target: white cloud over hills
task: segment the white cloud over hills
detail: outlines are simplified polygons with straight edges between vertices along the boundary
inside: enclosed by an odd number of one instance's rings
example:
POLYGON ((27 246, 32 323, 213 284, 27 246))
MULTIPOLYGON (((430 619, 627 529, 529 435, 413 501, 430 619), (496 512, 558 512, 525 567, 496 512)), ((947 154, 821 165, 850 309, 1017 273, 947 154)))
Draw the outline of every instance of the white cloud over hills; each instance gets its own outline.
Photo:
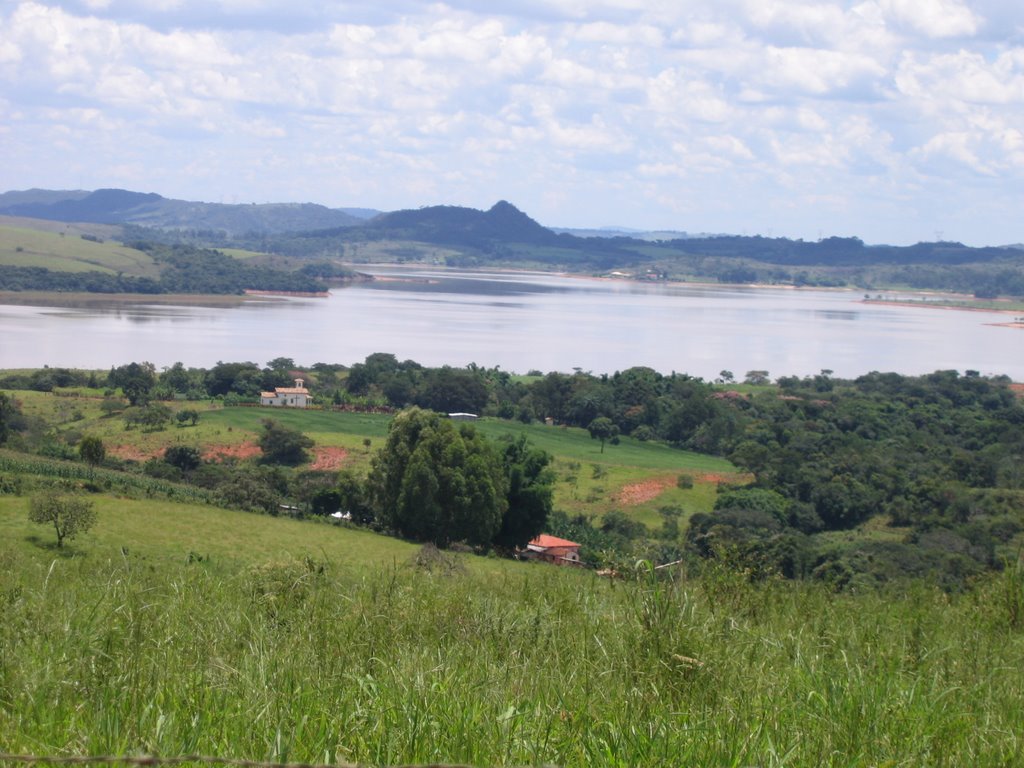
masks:
POLYGON ((1024 188, 1024 7, 1014 0, 865 0, 856 3, 785 0, 574 0, 425 3, 408 0, 299 4, 270 0, 88 0, 8 2, 0 6, 0 189, 123 187, 183 198, 230 202, 304 201, 391 209, 447 202, 488 208, 499 197, 510 200, 545 224, 571 226, 621 225, 793 236, 860 235, 870 242, 906 243, 938 236, 977 245, 1024 241, 1018 216, 1024 188))

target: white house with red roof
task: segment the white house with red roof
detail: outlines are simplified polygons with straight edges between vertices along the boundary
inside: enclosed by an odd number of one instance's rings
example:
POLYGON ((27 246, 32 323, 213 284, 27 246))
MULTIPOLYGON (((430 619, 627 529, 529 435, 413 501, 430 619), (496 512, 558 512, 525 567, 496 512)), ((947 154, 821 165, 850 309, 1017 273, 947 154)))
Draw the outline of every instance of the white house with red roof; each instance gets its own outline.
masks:
POLYGON ((559 565, 581 565, 579 550, 581 544, 547 534, 541 534, 529 542, 525 550, 520 553, 524 559, 535 559, 553 563, 559 565))
POLYGON ((306 408, 311 402, 311 396, 308 390, 304 386, 304 379, 296 378, 294 387, 278 387, 272 392, 261 392, 260 399, 260 405, 269 406, 306 408))

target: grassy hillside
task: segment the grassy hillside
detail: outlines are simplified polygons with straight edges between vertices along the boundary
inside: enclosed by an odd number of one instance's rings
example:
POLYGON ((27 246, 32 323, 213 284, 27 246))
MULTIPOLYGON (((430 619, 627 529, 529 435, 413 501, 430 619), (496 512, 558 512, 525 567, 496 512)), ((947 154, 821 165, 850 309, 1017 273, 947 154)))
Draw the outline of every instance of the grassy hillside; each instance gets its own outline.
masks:
POLYGON ((211 507, 150 500, 132 500, 99 495, 92 497, 98 513, 97 527, 75 541, 66 554, 53 549, 53 530, 28 522, 28 498, 0 496, 0 537, 23 551, 47 552, 52 556, 59 556, 107 559, 124 549, 133 556, 158 564, 183 562, 191 555, 237 566, 266 561, 310 557, 354 573, 371 564, 385 564, 410 558, 417 549, 415 545, 365 531, 348 529, 325 523, 317 524, 211 507))
POLYGON ((81 234, 66 234, 21 226, 16 227, 0 225, 0 266, 41 267, 57 271, 79 272, 98 271, 110 274, 123 273, 127 276, 157 278, 158 270, 154 260, 147 254, 111 241, 98 242, 82 239, 81 234))
POLYGON ((817 585, 773 581, 751 584, 740 574, 711 571, 697 581, 641 576, 613 583, 581 571, 473 558, 416 566, 409 545, 365 534, 265 517, 175 505, 100 499, 100 524, 61 556, 25 523, 24 501, 0 497, 0 732, 4 751, 39 754, 204 754, 239 758, 372 764, 455 762, 478 765, 649 766, 704 765, 817 766, 943 766, 1018 765, 1024 758, 1024 679, 1018 673, 1024 650, 1024 573, 1011 571, 958 598, 920 587, 876 593, 836 595, 817 585))

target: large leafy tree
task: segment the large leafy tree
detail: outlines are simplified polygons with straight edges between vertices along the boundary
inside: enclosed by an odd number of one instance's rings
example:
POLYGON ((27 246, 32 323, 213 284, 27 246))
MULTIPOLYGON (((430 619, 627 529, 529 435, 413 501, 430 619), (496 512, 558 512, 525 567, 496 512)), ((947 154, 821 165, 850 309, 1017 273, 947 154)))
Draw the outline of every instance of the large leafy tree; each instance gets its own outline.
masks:
POLYGON ((493 541, 496 545, 509 549, 522 547, 543 531, 553 505, 553 488, 554 476, 549 466, 550 456, 543 450, 530 446, 524 434, 509 440, 502 450, 502 457, 508 482, 508 507, 502 518, 501 526, 493 541))
POLYGON ((157 381, 155 366, 148 362, 139 363, 133 362, 129 364, 112 368, 108 377, 108 381, 111 386, 120 387, 131 406, 143 405, 149 400, 150 394, 157 381))
POLYGON ((369 495, 378 521, 402 536, 443 546, 461 540, 474 544, 489 544, 499 529, 508 504, 506 496, 507 481, 501 460, 490 444, 468 424, 456 429, 452 422, 435 413, 413 408, 399 414, 392 422, 385 447, 374 457, 368 484, 369 495))

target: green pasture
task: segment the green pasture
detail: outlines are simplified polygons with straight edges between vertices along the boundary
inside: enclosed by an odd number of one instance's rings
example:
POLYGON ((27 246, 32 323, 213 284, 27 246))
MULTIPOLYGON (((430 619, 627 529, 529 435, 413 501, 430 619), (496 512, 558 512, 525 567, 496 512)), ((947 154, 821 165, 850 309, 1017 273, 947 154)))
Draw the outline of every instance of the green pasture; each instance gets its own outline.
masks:
POLYGON ((217 248, 217 250, 227 255, 240 260, 247 260, 252 258, 265 256, 265 254, 244 249, 234 248, 217 248))
POLYGON ((44 231, 20 227, 0 226, 0 266, 42 267, 53 270, 74 272, 97 271, 113 274, 121 273, 134 277, 158 277, 158 270, 152 259, 146 254, 111 241, 99 243, 82 239, 80 235, 62 235, 56 232, 44 231))
POLYGON ((388 539, 326 526, 185 506, 98 499, 100 524, 61 553, 46 543, 46 532, 25 522, 25 500, 0 497, 0 730, 4 752, 40 755, 213 755, 221 758, 372 765, 455 763, 482 766, 753 766, 799 768, 871 766, 1015 766, 1024 762, 1023 575, 1019 567, 981 581, 966 595, 949 595, 922 585, 861 594, 836 594, 819 584, 748 580, 743 574, 714 568, 693 579, 641 570, 615 582, 575 569, 474 558, 413 565, 416 548, 388 539))
POLYGON ((181 562, 191 555, 239 564, 310 557, 353 572, 365 567, 403 562, 416 552, 417 546, 389 537, 318 521, 303 521, 205 506, 154 500, 134 500, 91 495, 97 511, 97 524, 92 530, 65 544, 64 551, 55 549, 53 529, 28 522, 28 498, 0 496, 0 539, 22 550, 27 548, 49 556, 99 558, 119 557, 122 551, 157 562, 181 562))
POLYGON ((629 437, 621 437, 618 446, 606 442, 603 453, 599 441, 591 438, 585 429, 572 427, 550 426, 538 423, 524 425, 519 422, 488 418, 475 421, 476 427, 488 437, 496 438, 504 434, 525 434, 531 443, 555 456, 582 462, 594 462, 611 466, 641 466, 652 470, 727 473, 736 472, 736 468, 725 459, 676 449, 661 443, 639 441, 629 437))

